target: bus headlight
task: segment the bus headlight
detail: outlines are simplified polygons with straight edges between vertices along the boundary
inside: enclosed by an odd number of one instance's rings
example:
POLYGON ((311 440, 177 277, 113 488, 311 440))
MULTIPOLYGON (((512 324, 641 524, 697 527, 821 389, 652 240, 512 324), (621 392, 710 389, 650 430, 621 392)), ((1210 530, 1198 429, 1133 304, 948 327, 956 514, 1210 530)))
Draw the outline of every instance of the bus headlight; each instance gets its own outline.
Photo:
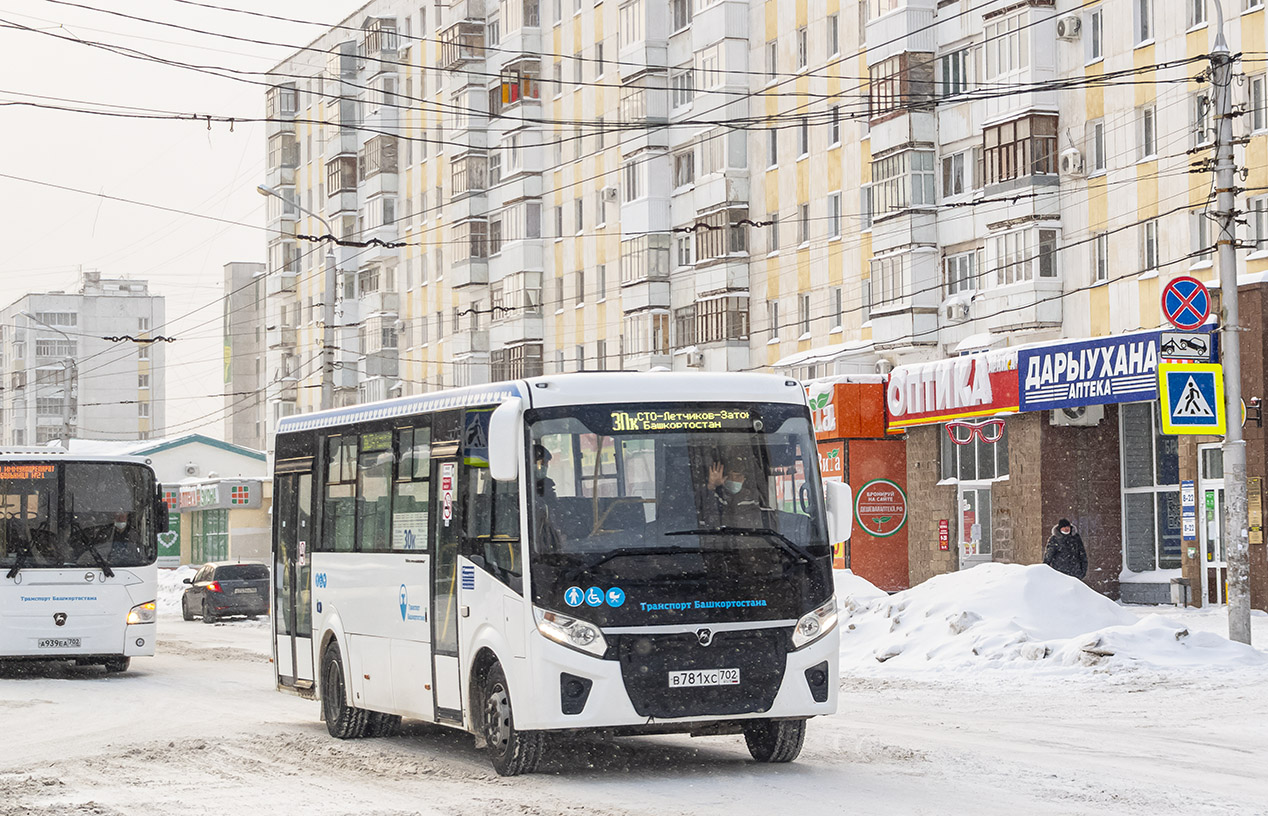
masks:
POLYGON ((548 638, 566 646, 600 657, 607 651, 607 645, 600 629, 591 623, 555 612, 534 608, 538 631, 548 638))
POLYGON ((132 607, 127 616, 127 625, 155 623, 156 619, 156 602, 152 601, 132 607))
POLYGON ((837 625, 838 616, 835 595, 832 595, 824 604, 801 617, 796 625, 792 638, 793 649, 798 649, 817 640, 830 631, 837 625))

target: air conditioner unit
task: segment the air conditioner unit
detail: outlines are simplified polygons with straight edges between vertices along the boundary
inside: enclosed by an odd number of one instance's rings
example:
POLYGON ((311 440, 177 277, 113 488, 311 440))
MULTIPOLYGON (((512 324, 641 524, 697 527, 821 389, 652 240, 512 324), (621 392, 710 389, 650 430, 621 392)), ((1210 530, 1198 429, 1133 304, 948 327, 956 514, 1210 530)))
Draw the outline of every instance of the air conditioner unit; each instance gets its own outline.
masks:
POLYGON ((688 367, 699 368, 704 366, 705 362, 705 357, 704 352, 696 351, 687 354, 687 363, 688 367))
POLYGON ((1091 405, 1056 409, 1051 412, 1050 424, 1054 426, 1081 427, 1092 427, 1098 425, 1104 416, 1104 405, 1091 405))
POLYGON ((1062 176, 1073 177, 1082 177, 1084 174, 1084 159, 1081 151, 1076 148, 1069 148, 1060 153, 1059 168, 1062 176))
POLYGON ((875 370, 878 375, 888 375, 893 369, 893 363, 885 359, 881 359, 875 363, 875 370))
POLYGON ((614 186, 605 186, 601 188, 601 196, 604 201, 613 201, 617 200, 618 194, 618 189, 614 186))
POLYGON ((954 300, 946 304, 943 311, 946 320, 950 322, 961 322, 967 319, 970 311, 970 307, 969 303, 961 300, 954 300))
POLYGON ((1056 29, 1058 39, 1069 41, 1075 40, 1079 38, 1081 30, 1081 18, 1077 15, 1069 15, 1061 17, 1057 20, 1056 29))

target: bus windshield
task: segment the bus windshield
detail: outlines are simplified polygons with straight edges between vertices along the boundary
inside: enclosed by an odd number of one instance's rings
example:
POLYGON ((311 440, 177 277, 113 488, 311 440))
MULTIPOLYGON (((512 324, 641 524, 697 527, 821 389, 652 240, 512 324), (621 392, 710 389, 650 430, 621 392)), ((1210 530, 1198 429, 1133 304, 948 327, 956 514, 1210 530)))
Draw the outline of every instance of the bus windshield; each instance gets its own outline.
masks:
POLYGON ((9 461, 0 464, 0 568, 32 569, 70 567, 132 567, 153 564, 156 558, 156 540, 152 517, 156 486, 150 469, 130 463, 9 461))
POLYGON ((659 404, 638 406, 579 406, 528 411, 532 450, 531 531, 534 602, 555 609, 577 606, 578 592, 596 587, 605 595, 602 604, 585 603, 585 615, 603 624, 782 617, 830 594, 830 559, 812 430, 807 410, 797 405, 659 404), (708 615, 683 615, 687 611, 710 610, 708 615))

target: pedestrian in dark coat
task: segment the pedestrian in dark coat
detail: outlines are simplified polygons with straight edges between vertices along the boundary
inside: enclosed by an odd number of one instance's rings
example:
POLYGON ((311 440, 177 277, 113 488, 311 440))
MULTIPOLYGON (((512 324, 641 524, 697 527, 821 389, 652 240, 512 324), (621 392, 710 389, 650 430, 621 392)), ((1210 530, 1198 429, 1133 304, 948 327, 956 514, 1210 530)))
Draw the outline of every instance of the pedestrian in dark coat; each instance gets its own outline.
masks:
POLYGON ((1087 568, 1087 557, 1085 548, 1080 535, 1068 519, 1062 518, 1052 529, 1052 533, 1046 545, 1043 559, 1044 563, 1055 570, 1079 579, 1085 578, 1087 568))

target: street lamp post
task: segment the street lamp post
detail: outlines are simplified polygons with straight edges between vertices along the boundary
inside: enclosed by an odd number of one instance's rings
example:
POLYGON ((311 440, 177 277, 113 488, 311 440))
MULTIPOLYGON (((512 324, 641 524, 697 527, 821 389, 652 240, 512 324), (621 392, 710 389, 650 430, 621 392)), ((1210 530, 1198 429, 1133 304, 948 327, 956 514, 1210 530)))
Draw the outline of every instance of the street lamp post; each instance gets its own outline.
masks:
MULTIPOLYGON (((333 381, 334 361, 334 329, 337 276, 336 260, 333 245, 328 243, 325 259, 324 279, 323 330, 321 397, 321 410, 333 408, 334 385, 333 381)), ((322 216, 298 204, 287 199, 276 189, 263 185, 257 185, 257 192, 266 197, 274 197, 293 206, 299 211, 319 221, 324 227, 327 234, 333 238, 335 233, 330 223, 322 216)))
MULTIPOLYGON (((64 390, 62 408, 62 430, 61 439, 63 448, 69 451, 70 441, 74 434, 73 408, 78 378, 77 363, 73 354, 62 358, 62 364, 66 379, 64 390)), ((27 311, 19 312, 30 320, 56 332, 64 338, 69 346, 74 342, 66 333, 59 328, 48 323, 27 311)))

